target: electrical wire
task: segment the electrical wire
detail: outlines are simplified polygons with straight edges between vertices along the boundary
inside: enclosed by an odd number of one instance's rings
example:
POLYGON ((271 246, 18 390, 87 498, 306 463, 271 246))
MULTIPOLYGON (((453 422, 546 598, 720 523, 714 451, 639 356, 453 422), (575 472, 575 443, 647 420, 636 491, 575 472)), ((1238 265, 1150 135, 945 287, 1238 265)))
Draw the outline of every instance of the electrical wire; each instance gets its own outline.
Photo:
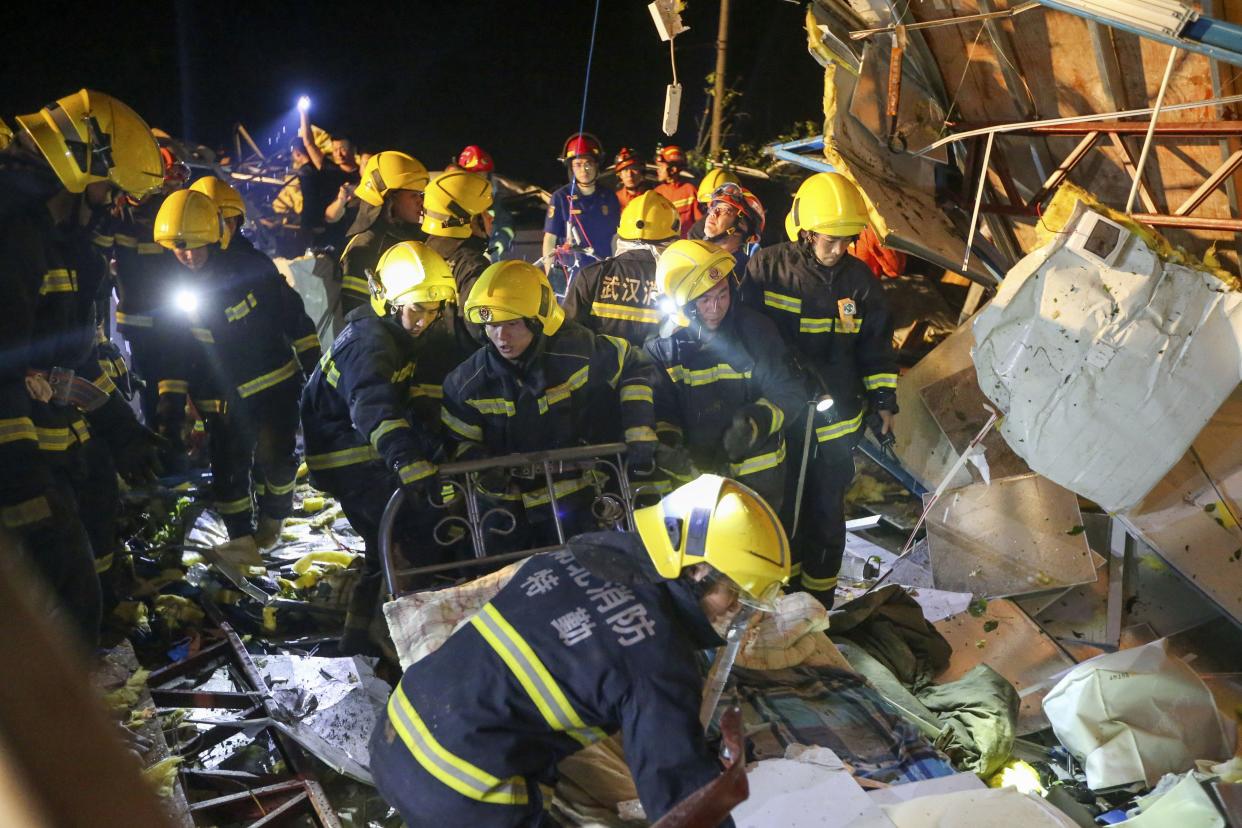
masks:
MULTIPOLYGON (((578 134, 581 135, 585 126, 589 89, 598 22, 601 4, 601 0, 596 0, 593 17, 588 57, 585 72, 578 134)), ((570 196, 574 195, 577 188, 577 182, 576 177, 571 175, 570 196)))

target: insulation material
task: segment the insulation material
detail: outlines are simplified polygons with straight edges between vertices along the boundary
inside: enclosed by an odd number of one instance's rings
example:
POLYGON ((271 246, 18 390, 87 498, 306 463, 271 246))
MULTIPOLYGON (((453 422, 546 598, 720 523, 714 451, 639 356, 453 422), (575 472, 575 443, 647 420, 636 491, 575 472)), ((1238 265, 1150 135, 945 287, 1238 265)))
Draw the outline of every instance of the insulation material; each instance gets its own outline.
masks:
POLYGON ((973 356, 981 389, 1006 415, 999 428, 1013 450, 1037 472, 1114 512, 1135 505, 1173 467, 1214 412, 1235 388, 1242 372, 1242 297, 1209 273, 1161 260, 1150 246, 1123 226, 1078 203, 1063 235, 1028 256, 1010 271, 992 303, 975 318, 973 356))
POLYGON ((1138 782, 1153 786, 1164 774, 1188 771, 1199 758, 1223 760, 1230 755, 1234 739, 1233 729, 1220 718, 1210 690, 1187 664, 1169 653, 1166 639, 1146 645, 1099 656, 1077 665, 1046 696, 1042 705, 1058 739, 1083 763, 1088 785, 1095 790, 1138 782))

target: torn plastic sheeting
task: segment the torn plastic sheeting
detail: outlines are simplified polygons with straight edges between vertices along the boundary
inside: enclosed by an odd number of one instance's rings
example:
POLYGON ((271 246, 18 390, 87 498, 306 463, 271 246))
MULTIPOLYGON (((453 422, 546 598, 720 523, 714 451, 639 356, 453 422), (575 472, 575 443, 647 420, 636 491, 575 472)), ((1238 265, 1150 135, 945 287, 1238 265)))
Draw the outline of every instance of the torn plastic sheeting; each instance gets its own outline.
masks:
POLYGON ((918 798, 895 805, 884 806, 883 810, 898 828, 994 828, 998 826, 1021 826, 1025 828, 1076 828, 1076 823, 1058 809, 1036 796, 1019 792, 1013 788, 972 790, 918 798))
POLYGON ((838 760, 835 767, 822 764, 809 757, 794 759, 770 759, 761 761, 748 769, 749 798, 734 809, 732 815, 737 828, 762 828, 775 825, 826 828, 861 826, 868 828, 892 828, 893 824, 838 760))
POLYGON ((1084 764, 1088 787, 1097 790, 1138 782, 1153 786, 1163 774, 1189 771, 1197 758, 1225 760, 1234 744, 1233 726, 1219 716, 1210 690, 1186 663, 1169 653, 1166 638, 1150 644, 1099 656, 1077 665, 1044 697, 1043 708, 1058 739, 1084 764))
POLYGON ((1157 790, 1136 800, 1136 814, 1117 824, 1134 828, 1226 828, 1226 822, 1201 784, 1202 777, 1191 771, 1174 784, 1175 776, 1162 778, 1160 788, 1169 785, 1167 790, 1157 790))
POLYGON ((1114 512, 1137 504, 1173 466, 1242 377, 1242 294, 1232 293, 1212 274, 1162 261, 1150 247, 1129 230, 1079 203, 1062 236, 1021 260, 1008 274, 994 299, 975 319, 973 357, 982 390, 1007 414, 999 427, 1012 448, 1037 472, 1114 512))

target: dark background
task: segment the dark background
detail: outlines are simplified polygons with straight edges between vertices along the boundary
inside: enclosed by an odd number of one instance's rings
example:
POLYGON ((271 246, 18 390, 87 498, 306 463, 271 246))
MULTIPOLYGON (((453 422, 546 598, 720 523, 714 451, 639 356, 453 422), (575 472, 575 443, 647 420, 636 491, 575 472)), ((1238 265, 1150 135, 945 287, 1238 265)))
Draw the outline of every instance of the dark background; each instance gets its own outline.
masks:
MULTIPOLYGON (((467 143, 480 143, 494 155, 501 173, 546 185, 558 184, 563 173, 555 161, 565 137, 577 129, 594 4, 591 0, 420 0, 399 4, 207 4, 181 0, 169 3, 8 3, 0 27, 0 118, 27 112, 85 85, 123 98, 152 124, 180 137, 215 146, 230 142, 234 122, 243 122, 262 145, 284 125, 290 138, 295 128, 293 102, 302 92, 313 97, 313 121, 334 133, 350 134, 364 149, 407 149, 435 170, 467 143)), ((783 0, 732 0, 728 82, 744 94, 731 143, 769 140, 801 120, 821 120, 822 71, 805 49, 804 5, 783 0)), ((643 0, 602 0, 585 127, 601 137, 609 157, 623 144, 651 153, 659 139, 665 85, 671 81, 667 44, 659 40, 643 0)), ((673 141, 693 146, 708 74, 714 69, 717 0, 691 0, 682 18, 692 29, 676 40, 679 78, 684 87, 680 129, 673 141)))

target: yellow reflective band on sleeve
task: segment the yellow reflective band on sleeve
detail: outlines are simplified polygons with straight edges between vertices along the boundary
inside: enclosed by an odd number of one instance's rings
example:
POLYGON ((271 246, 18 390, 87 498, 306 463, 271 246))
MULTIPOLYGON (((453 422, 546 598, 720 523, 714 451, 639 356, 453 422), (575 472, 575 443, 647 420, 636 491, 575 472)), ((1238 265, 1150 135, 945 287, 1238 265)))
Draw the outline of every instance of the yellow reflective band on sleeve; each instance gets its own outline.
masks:
POLYGON ((791 563, 791 579, 800 576, 801 572, 801 563, 791 563))
POLYGON ((252 509, 252 502, 250 496, 246 496, 232 501, 217 501, 215 504, 216 510, 220 513, 226 515, 237 514, 247 512, 252 509))
POLYGON ((512 401, 502 398, 487 398, 483 399, 467 399, 465 403, 482 414, 489 415, 501 415, 511 417, 516 416, 516 409, 512 401))
POLYGON ((827 591, 835 588, 838 582, 838 577, 834 576, 825 578, 815 578, 803 572, 801 575, 801 584, 804 588, 817 591, 827 591))
POLYGON ((100 574, 105 573, 111 569, 114 559, 114 553, 109 553, 103 556, 95 558, 94 565, 96 574, 100 574))
POLYGON ((118 326, 124 326, 134 328, 150 328, 154 327, 154 317, 149 315, 126 313, 117 311, 115 315, 116 322, 118 326))
POLYGON ((377 461, 381 459, 377 451, 369 445, 365 445, 316 455, 307 455, 305 459, 309 469, 313 471, 323 471, 371 461, 377 461))
POLYGON ((100 360, 99 364, 103 372, 92 381, 93 386, 94 385, 106 394, 110 394, 117 390, 109 374, 109 370, 116 371, 111 362, 100 360))
POLYGON ((869 391, 880 389, 895 389, 897 386, 898 375, 893 373, 881 373, 863 377, 864 388, 869 391))
POLYGON ((371 433, 369 439, 370 443, 378 450, 379 444, 379 440, 386 435, 398 429, 406 428, 410 428, 409 423, 404 419, 388 419, 381 422, 371 433))
POLYGON ((786 448, 783 440, 776 451, 771 452, 745 459, 740 463, 730 464, 731 477, 739 478, 743 476, 757 473, 778 467, 786 458, 786 448))
POLYGON ((97 232, 92 234, 92 244, 104 248, 113 246, 115 241, 115 237, 97 232))
POLYGON ((450 752, 439 743, 409 701, 399 683, 388 703, 388 719, 412 755, 426 771, 446 786, 473 800, 497 805, 526 805, 529 800, 525 780, 520 777, 512 777, 502 780, 450 752))
POLYGON ((409 387, 408 395, 410 398, 425 397, 435 399, 443 399, 443 393, 442 386, 433 384, 416 384, 409 387))
POLYGON ((79 443, 85 443, 90 440, 91 436, 88 420, 81 418, 71 423, 71 428, 79 443))
POLYGON ((198 341, 208 344, 214 344, 214 337, 210 329, 199 327, 191 327, 190 330, 193 337, 198 341))
POLYGON ((756 403, 767 408, 772 412, 772 422, 768 433, 769 435, 778 433, 783 427, 785 420, 785 416, 782 410, 777 406, 765 398, 760 398, 756 403))
POLYGON ((466 439, 478 442, 482 440, 483 434, 481 427, 469 424, 449 413, 447 409, 441 408, 441 422, 458 435, 466 439))
POLYGON ((421 460, 401 466, 397 469, 400 480, 404 485, 430 476, 434 474, 436 470, 435 466, 429 462, 421 460))
POLYGON ((251 291, 243 300, 235 305, 231 306, 225 308, 225 317, 228 322, 233 322, 238 321, 248 315, 251 309, 257 306, 257 300, 251 291))
POLYGON ((825 442, 851 434, 857 431, 861 426, 863 416, 861 412, 848 420, 827 425, 816 428, 817 442, 825 442))
POLYGON ((666 433, 677 435, 679 437, 683 435, 683 431, 681 427, 675 424, 665 421, 657 421, 655 428, 657 434, 666 433))
POLYGON ((584 366, 572 374, 567 381, 547 389, 542 397, 537 400, 539 414, 546 414, 552 405, 561 402, 570 398, 572 392, 581 388, 587 383, 589 372, 589 366, 584 366))
POLYGON ((19 528, 51 517, 51 510, 50 505, 45 497, 40 496, 10 506, 0 507, 0 521, 6 527, 13 529, 19 528))
MULTIPOLYGON (((592 486, 601 486, 607 480, 603 472, 589 471, 578 477, 565 479, 554 482, 554 492, 558 499, 565 497, 592 486)), ((547 488, 545 486, 521 494, 521 500, 526 508, 534 508, 551 503, 547 488)))
POLYGON ((160 254, 165 250, 158 243, 150 242, 139 242, 136 249, 139 255, 156 255, 160 254))
POLYGON ((0 419, 0 444, 24 440, 37 441, 38 437, 33 421, 28 417, 19 417, 15 418, 0 419))
POLYGON ((50 270, 43 275, 39 292, 40 296, 52 293, 71 293, 77 291, 77 279, 76 272, 67 269, 59 268, 50 270))
POLYGON ((592 303, 591 314, 598 317, 638 323, 657 325, 661 322, 661 315, 658 309, 597 302, 592 303))
POLYGON ((242 398, 246 398, 272 387, 297 375, 300 371, 300 367, 296 361, 290 360, 287 364, 273 371, 241 384, 237 388, 239 394, 242 398))
POLYGON ((490 602, 471 619, 471 623, 509 668, 540 712, 547 723, 554 731, 563 732, 585 746, 606 737, 600 728, 587 726, 575 710, 562 690, 534 651, 490 602))
POLYGON ((369 285, 366 279, 350 276, 345 276, 342 280, 342 288, 347 291, 358 294, 368 298, 370 297, 369 285))
POLYGON ((118 233, 113 236, 113 238, 116 245, 127 248, 136 249, 138 243, 135 237, 118 233))
POLYGON ((35 429, 40 450, 58 452, 67 450, 76 443, 86 441, 79 441, 77 434, 69 427, 44 427, 36 426, 35 429))
POLYGON ((764 303, 766 306, 796 314, 801 313, 802 306, 802 302, 800 298, 781 294, 767 290, 763 290, 764 303))
POLYGON ((722 363, 711 368, 695 370, 690 370, 681 365, 676 364, 668 367, 666 371, 673 382, 680 382, 692 387, 706 385, 723 380, 746 380, 751 378, 752 374, 750 370, 743 372, 738 372, 730 365, 722 363))
POLYGON ((609 381, 610 386, 615 388, 620 380, 622 374, 624 370, 625 361, 631 346, 628 340, 608 335, 599 335, 604 339, 608 341, 616 347, 618 354, 618 362, 616 371, 609 381))
POLYGON ((649 385, 635 384, 623 386, 620 391, 620 400, 622 403, 629 402, 642 402, 653 403, 653 390, 649 385))
POLYGON ((407 363, 391 375, 390 379, 391 383, 395 384, 403 382, 412 377, 416 369, 416 363, 411 361, 407 363))
POLYGON ((184 380, 177 380, 168 379, 158 382, 158 395, 171 394, 187 394, 189 389, 188 382, 184 380))
POLYGON ((834 332, 838 333, 855 334, 861 332, 862 318, 856 317, 849 319, 841 319, 833 317, 821 318, 804 317, 799 320, 799 332, 817 334, 834 332))
POLYGON ((645 426, 633 427, 625 429, 624 435, 624 439, 626 443, 639 442, 656 441, 658 438, 654 429, 645 426))
POLYGON ((292 344, 296 352, 301 353, 311 350, 320 346, 319 337, 315 334, 310 334, 295 340, 292 344))
POLYGON ((340 373, 334 362, 329 355, 325 355, 321 361, 321 365, 325 379, 331 387, 336 388, 340 379, 340 373))
POLYGON ((224 414, 227 410, 227 402, 223 400, 213 399, 194 399, 193 404, 201 414, 224 414))

